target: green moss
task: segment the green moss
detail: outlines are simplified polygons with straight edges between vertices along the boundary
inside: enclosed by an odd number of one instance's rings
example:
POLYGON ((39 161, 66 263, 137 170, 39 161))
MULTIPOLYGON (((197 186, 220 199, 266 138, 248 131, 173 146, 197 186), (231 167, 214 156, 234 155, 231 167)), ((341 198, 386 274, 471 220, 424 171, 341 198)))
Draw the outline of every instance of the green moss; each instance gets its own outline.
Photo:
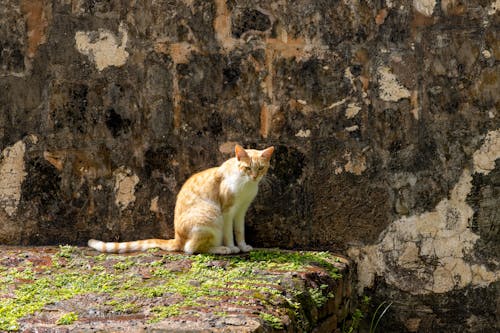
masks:
POLYGON ((22 271, 15 271, 8 274, 7 279, 15 286, 13 298, 0 298, 0 330, 5 330, 9 331, 18 329, 18 325, 17 320, 42 308, 45 304, 54 303, 62 300, 69 299, 80 294, 92 292, 109 292, 115 290, 120 282, 118 278, 106 273, 101 273, 97 274, 88 272, 64 271, 54 273, 40 272, 36 276, 29 266, 22 271))
POLYGON ((166 318, 179 315, 181 312, 181 305, 179 304, 172 304, 174 305, 162 306, 158 306, 153 308, 152 311, 154 315, 154 317, 148 321, 150 322, 148 323, 154 323, 162 320, 166 318))
POLYGON ((155 277, 167 278, 171 278, 175 276, 175 273, 167 269, 161 267, 157 267, 152 271, 152 275, 155 277))
POLYGON ((90 257, 92 258, 96 261, 102 261, 106 260, 107 256, 105 253, 102 253, 96 256, 90 257))
POLYGON ((133 266, 134 266, 135 263, 130 259, 129 258, 123 261, 118 262, 112 266, 117 270, 126 270, 133 266))
POLYGON ((114 301, 107 302, 106 305, 108 305, 112 306, 114 312, 125 313, 129 314, 132 313, 136 313, 140 311, 140 306, 136 304, 128 302, 122 301, 124 302, 120 302, 116 300, 112 300, 114 301))
POLYGON ((301 251, 297 252, 274 250, 270 250, 262 250, 252 251, 250 254, 250 262, 258 263, 258 266, 264 269, 277 270, 283 270, 290 271, 288 270, 302 271, 308 266, 315 265, 326 269, 332 277, 337 278, 342 276, 338 274, 338 270, 334 264, 338 259, 327 252, 307 252, 301 251))
POLYGON ((223 311, 217 311, 213 313, 215 314, 214 315, 221 317, 227 317, 228 313, 227 315, 227 312, 223 311))
POLYGON ((78 316, 77 314, 73 312, 63 314, 57 321, 56 324, 59 325, 69 325, 73 323, 78 320, 78 316))
MULTIPOLYGON (((35 270, 29 262, 24 261, 24 267, 10 268, 0 266, 0 283, 2 290, 7 290, 15 296, 8 298, 0 296, 0 330, 18 330, 17 320, 41 309, 47 304, 69 299, 81 294, 92 293, 99 294, 108 293, 114 302, 108 304, 115 312, 130 313, 143 310, 147 313, 152 313, 152 322, 181 314, 186 308, 209 306, 204 304, 228 298, 237 299, 241 297, 278 309, 297 311, 300 306, 296 299, 286 297, 280 285, 279 274, 271 273, 278 271, 305 271, 313 266, 323 267, 334 277, 338 277, 334 266, 335 258, 326 252, 291 252, 275 250, 258 250, 241 256, 219 256, 202 254, 193 256, 169 254, 151 262, 151 256, 157 256, 156 252, 145 253, 137 256, 128 256, 104 254, 93 256, 85 256, 80 249, 62 245, 51 260, 61 264, 35 270), (173 298, 176 304, 156 306, 150 309, 136 307, 130 300, 141 298, 173 298), (165 263, 184 260, 182 271, 171 271, 165 263)), ((318 307, 325 303, 329 296, 324 287, 309 289, 308 293, 318 307)), ((268 314, 264 320, 274 327, 283 326, 279 318, 268 314)), ((249 304, 249 301, 240 301, 241 304, 249 304)))
POLYGON ((62 258, 71 258, 73 254, 77 251, 78 248, 73 246, 67 245, 60 245, 59 248, 59 252, 55 255, 62 258))

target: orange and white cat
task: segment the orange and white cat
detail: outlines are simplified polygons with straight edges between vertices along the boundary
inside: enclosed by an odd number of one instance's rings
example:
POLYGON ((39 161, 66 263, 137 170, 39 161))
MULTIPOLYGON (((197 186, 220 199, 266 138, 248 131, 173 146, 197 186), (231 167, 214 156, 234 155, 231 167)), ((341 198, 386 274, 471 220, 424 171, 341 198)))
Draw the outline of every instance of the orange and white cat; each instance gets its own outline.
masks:
POLYGON ((175 238, 170 240, 158 239, 152 239, 118 243, 113 241, 108 243, 92 239, 88 241, 88 245, 98 251, 120 253, 146 250, 152 248, 158 248, 169 251, 183 251, 190 254, 195 253, 229 254, 249 251, 253 248, 245 243, 244 226, 244 220, 246 212, 258 191, 258 184, 267 173, 274 147, 261 150, 245 149, 236 144, 235 149, 235 157, 228 160, 218 167, 208 169, 193 175, 185 182, 177 196, 174 217, 175 238))

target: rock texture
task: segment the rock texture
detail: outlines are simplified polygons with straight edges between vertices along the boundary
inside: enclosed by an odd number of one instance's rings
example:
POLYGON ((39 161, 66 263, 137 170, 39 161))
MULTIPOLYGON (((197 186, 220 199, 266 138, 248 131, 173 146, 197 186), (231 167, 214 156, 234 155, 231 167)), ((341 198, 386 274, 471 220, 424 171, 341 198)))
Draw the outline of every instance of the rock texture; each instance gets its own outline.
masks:
POLYGON ((176 192, 191 173, 222 162, 230 156, 235 142, 252 147, 276 146, 273 167, 246 219, 250 244, 265 247, 333 249, 346 252, 358 263, 359 293, 373 294, 375 300, 401 300, 397 315, 390 315, 396 331, 455 331, 458 326, 473 331, 498 330, 494 314, 500 311, 493 295, 499 297, 499 251, 500 63, 500 17, 498 0, 285 1, 193 0, 152 1, 4 0, 0 9, 0 242, 4 244, 84 244, 88 238, 119 240, 173 236, 172 216, 176 192), (480 312, 473 308, 477 302, 488 305, 480 312))
POLYGON ((30 332, 197 332, 333 332, 346 323, 351 301, 352 277, 349 260, 324 252, 265 250, 257 250, 241 256, 185 255, 154 251, 143 254, 105 255, 92 250, 67 246, 27 248, 1 246, 0 251, 0 330, 30 332))

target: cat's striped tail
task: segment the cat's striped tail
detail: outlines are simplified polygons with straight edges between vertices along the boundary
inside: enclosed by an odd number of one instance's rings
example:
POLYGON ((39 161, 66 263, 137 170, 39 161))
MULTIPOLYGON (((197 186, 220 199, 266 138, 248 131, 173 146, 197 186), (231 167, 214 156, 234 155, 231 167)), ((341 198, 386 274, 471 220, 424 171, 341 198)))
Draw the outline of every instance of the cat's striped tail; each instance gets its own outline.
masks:
POLYGON ((112 253, 123 253, 130 252, 145 251, 152 248, 159 248, 163 250, 170 251, 179 251, 181 248, 176 239, 165 240, 161 239, 152 239, 142 240, 127 242, 103 242, 98 240, 90 239, 88 242, 88 246, 96 250, 101 252, 112 253))

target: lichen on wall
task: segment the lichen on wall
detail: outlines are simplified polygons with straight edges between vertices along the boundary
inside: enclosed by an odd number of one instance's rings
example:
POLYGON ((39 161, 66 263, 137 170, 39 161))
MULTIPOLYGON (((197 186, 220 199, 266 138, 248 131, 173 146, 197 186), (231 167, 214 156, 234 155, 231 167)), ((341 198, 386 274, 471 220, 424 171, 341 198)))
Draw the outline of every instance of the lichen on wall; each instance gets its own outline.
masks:
POLYGON ((408 98, 411 96, 410 91, 400 84, 397 80, 396 76, 391 72, 390 68, 386 67, 378 67, 379 83, 379 94, 381 99, 385 101, 396 102, 404 98, 408 98))

